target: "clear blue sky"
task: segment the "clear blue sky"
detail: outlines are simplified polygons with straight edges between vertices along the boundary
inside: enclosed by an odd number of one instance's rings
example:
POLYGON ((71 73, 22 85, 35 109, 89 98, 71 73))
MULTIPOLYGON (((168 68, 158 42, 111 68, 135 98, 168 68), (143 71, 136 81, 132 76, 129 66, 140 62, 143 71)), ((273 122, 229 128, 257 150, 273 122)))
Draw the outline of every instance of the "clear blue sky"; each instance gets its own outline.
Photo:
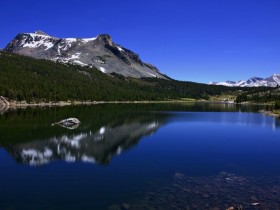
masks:
POLYGON ((113 37, 113 41, 139 54, 142 59, 157 66, 161 71, 175 79, 181 80, 201 82, 247 79, 252 76, 266 77, 276 73, 280 73, 280 0, 103 0, 49 0, 45 1, 35 0, 6 0, 1 2, 0 9, 0 24, 1 28, 0 41, 0 48, 4 48, 19 32, 32 32, 38 29, 42 30, 51 35, 59 37, 93 37, 102 33, 108 33, 113 37))

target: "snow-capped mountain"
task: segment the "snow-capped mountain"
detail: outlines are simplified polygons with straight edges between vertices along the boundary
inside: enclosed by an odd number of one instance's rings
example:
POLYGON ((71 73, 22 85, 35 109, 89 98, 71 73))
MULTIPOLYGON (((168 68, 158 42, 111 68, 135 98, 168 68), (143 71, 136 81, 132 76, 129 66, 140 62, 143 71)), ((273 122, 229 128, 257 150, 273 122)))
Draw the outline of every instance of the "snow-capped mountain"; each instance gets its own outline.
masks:
POLYGON ((213 85, 222 85, 232 87, 259 87, 263 86, 268 87, 277 87, 277 85, 280 85, 280 74, 273 74, 273 75, 267 78, 265 78, 253 77, 247 80, 241 80, 237 82, 232 81, 220 82, 211 82, 208 84, 213 85))
POLYGON ((142 62, 138 55, 127 49, 113 42, 111 38, 108 34, 102 34, 92 38, 59 38, 51 36, 41 31, 37 31, 33 33, 20 33, 5 47, 4 51, 11 52, 32 57, 39 59, 46 59, 63 63, 69 63, 84 66, 95 67, 104 73, 110 73, 114 72, 126 76, 138 78, 143 77, 151 77, 166 78, 155 66, 142 62))

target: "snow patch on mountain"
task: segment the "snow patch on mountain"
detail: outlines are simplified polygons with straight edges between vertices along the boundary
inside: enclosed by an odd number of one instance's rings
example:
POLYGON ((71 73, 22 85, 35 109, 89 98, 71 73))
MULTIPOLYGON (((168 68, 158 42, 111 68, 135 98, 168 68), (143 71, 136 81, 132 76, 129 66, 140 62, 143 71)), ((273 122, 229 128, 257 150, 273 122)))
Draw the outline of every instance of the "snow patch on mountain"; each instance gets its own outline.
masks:
POLYGON ((106 69, 103 67, 99 67, 100 71, 104 73, 106 73, 106 69))
POLYGON ((75 60, 72 62, 81 66, 88 66, 88 64, 86 64, 78 60, 75 60))
POLYGON ((80 58, 78 57, 82 54, 80 53, 75 53, 73 56, 72 54, 70 59, 75 59, 80 58))
POLYGON ((121 52, 124 51, 121 47, 117 46, 116 45, 117 49, 121 52))
POLYGON ((156 75, 151 73, 147 72, 150 76, 155 77, 156 77, 156 75))
POLYGON ((31 34, 25 34, 27 35, 23 37, 25 38, 21 41, 21 47, 26 48, 38 48, 42 46, 42 45, 47 48, 45 49, 46 51, 54 46, 54 44, 50 38, 49 36, 44 35, 40 35, 33 33, 29 33, 31 34), (31 37, 31 39, 27 36, 30 35, 31 37))
POLYGON ((85 43, 96 40, 97 38, 98 37, 94 37, 92 38, 84 38, 81 40, 85 43))
POLYGON ((69 43, 74 42, 78 41, 77 40, 76 38, 66 38, 65 41, 69 43))

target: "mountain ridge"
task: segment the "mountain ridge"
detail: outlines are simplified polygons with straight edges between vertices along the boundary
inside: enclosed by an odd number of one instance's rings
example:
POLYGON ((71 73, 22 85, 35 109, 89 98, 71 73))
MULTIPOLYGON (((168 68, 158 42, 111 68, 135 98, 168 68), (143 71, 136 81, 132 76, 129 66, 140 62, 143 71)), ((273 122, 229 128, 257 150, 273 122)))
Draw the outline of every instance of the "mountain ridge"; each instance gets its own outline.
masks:
POLYGON ((271 76, 266 78, 254 77, 250 78, 247 80, 232 81, 218 82, 212 82, 212 81, 207 84, 212 85, 221 85, 231 87, 276 87, 280 85, 280 74, 274 74, 271 76))
POLYGON ((140 59, 139 55, 124 47, 113 42, 111 36, 108 34, 101 34, 95 37, 89 38, 59 38, 49 35, 42 31, 38 30, 33 33, 20 33, 5 47, 3 51, 29 56, 38 59, 45 59, 63 63, 68 63, 82 66, 95 67, 103 73, 116 73, 128 77, 138 78, 145 77, 151 77, 167 79, 169 78, 160 72, 154 65, 144 62, 140 59))

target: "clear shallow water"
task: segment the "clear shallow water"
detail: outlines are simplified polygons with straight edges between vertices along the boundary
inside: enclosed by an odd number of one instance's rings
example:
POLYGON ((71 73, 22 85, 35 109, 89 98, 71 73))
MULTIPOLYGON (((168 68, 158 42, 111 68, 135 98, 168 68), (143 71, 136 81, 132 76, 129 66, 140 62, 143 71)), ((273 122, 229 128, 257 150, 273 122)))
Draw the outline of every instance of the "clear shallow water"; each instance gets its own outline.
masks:
POLYGON ((61 108, 20 110, 8 112, 0 116, 0 209, 121 209, 201 209, 209 209, 213 208, 224 209, 231 206, 237 207, 241 204, 245 209, 278 208, 280 188, 280 125, 277 119, 257 113, 260 107, 249 107, 219 104, 189 104, 185 105, 102 105, 87 107, 67 107, 61 108), (78 117, 82 123, 77 129, 70 130, 50 124, 68 117, 78 117))

